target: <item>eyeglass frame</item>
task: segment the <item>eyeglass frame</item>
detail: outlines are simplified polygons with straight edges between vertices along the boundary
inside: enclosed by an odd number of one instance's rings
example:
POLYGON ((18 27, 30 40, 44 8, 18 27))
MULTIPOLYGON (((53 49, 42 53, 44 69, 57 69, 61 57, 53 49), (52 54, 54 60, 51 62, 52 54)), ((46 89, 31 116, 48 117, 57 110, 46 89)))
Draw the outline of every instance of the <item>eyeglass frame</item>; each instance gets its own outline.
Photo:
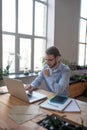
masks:
POLYGON ((51 62, 57 57, 55 57, 51 59, 45 59, 45 61, 51 62))

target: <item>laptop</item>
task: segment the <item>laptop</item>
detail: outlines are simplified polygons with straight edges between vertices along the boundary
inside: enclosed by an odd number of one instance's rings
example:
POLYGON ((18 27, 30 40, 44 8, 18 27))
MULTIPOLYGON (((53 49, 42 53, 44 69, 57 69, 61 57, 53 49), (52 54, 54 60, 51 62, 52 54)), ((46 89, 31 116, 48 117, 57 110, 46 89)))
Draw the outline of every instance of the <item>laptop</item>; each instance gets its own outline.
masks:
POLYGON ((9 93, 13 96, 15 96, 15 97, 27 102, 32 103, 43 99, 47 98, 47 96, 39 92, 35 91, 34 90, 30 96, 28 93, 29 92, 25 90, 24 85, 21 80, 17 79, 15 79, 3 76, 3 78, 4 82, 7 87, 9 93))

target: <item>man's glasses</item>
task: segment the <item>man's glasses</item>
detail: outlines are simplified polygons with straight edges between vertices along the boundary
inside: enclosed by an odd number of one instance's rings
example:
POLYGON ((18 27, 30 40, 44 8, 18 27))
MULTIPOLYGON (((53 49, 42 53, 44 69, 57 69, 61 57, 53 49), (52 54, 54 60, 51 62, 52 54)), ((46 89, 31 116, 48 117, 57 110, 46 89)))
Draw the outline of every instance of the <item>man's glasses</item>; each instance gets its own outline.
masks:
POLYGON ((53 59, 45 59, 45 61, 51 62, 56 58, 51 58, 53 59))

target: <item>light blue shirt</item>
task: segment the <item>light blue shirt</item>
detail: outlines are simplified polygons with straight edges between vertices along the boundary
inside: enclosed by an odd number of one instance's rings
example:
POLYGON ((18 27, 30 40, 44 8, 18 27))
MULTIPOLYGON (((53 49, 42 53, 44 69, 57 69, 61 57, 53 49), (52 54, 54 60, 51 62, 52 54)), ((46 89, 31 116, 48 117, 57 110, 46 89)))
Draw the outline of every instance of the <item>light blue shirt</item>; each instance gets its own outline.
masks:
POLYGON ((44 70, 44 69, 48 68, 48 65, 45 65, 39 74, 36 78, 31 84, 34 88, 36 88, 40 86, 43 81, 45 81, 46 87, 46 88, 48 91, 56 93, 56 94, 68 96, 68 89, 69 85, 70 73, 70 68, 66 65, 61 62, 60 63, 60 64, 57 69, 53 70, 50 68, 49 67, 50 75, 49 77, 45 76, 43 72, 44 70))

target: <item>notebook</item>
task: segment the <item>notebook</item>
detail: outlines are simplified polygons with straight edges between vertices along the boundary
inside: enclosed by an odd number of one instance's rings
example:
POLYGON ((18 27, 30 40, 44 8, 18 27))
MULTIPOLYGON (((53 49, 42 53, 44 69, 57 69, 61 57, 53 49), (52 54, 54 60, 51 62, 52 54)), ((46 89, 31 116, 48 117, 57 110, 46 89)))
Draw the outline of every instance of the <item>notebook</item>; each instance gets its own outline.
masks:
POLYGON ((55 96, 50 99, 49 99, 43 103, 39 105, 41 106, 39 107, 42 107, 48 109, 60 111, 64 111, 65 108, 69 106, 68 105, 73 101, 71 100, 73 99, 64 97, 60 96, 56 96, 58 95, 55 96), (62 101, 61 103, 59 102, 62 101), (55 99, 55 101, 53 100, 55 99), (56 97, 57 98, 55 98, 55 97, 56 97), (60 97, 61 97, 61 98, 60 99, 60 97))
POLYGON ((81 112, 80 108, 78 104, 75 99, 71 98, 69 98, 68 103, 63 105, 59 104, 59 106, 49 103, 49 99, 44 102, 40 104, 40 107, 47 109, 54 110, 54 111, 67 112, 81 112))
POLYGON ((51 104, 52 103, 59 104, 64 104, 68 99, 68 97, 66 96, 60 95, 56 95, 49 100, 51 104))
POLYGON ((35 91, 34 90, 30 96, 28 93, 28 91, 25 91, 24 86, 21 80, 11 78, 3 76, 3 78, 4 82, 7 87, 8 90, 11 95, 16 97, 24 101, 31 103, 38 101, 42 99, 48 98, 47 97, 47 96, 39 92, 35 91))

